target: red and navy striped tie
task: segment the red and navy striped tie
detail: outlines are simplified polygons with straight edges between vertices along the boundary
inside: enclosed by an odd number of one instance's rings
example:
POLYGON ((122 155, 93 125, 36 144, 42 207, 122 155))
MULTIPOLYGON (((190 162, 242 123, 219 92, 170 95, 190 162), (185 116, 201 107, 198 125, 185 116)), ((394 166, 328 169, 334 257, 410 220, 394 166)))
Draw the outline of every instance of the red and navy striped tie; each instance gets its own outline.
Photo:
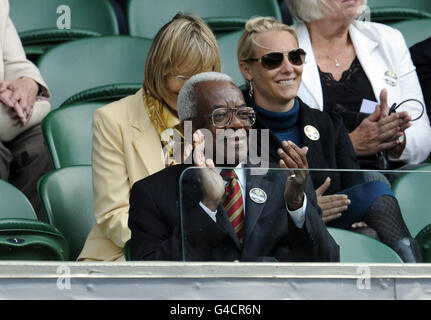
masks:
POLYGON ((241 190, 240 185, 234 170, 230 169, 223 169, 220 174, 224 179, 228 182, 225 187, 225 195, 223 203, 223 207, 225 208, 228 218, 232 225, 240 241, 244 240, 243 239, 244 219, 244 204, 241 190))

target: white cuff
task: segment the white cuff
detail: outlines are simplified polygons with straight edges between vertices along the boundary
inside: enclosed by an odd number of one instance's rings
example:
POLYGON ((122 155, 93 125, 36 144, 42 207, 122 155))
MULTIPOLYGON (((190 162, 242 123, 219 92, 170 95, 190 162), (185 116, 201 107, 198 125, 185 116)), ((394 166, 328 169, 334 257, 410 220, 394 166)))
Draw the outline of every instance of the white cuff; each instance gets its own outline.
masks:
POLYGON ((307 197, 305 193, 304 194, 303 206, 298 209, 293 211, 289 210, 286 201, 285 204, 286 208, 289 214, 293 220, 297 228, 302 229, 305 221, 305 215, 307 203, 307 197))
POLYGON ((216 218, 217 210, 215 211, 210 210, 210 209, 203 204, 201 200, 199 203, 199 204, 204 211, 209 215, 214 222, 216 222, 216 218))

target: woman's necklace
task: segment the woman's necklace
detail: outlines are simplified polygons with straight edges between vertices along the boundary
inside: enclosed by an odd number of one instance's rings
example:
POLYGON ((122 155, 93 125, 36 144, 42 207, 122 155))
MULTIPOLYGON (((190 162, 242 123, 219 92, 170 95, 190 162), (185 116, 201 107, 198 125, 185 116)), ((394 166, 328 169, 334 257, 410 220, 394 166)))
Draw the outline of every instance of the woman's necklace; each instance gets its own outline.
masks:
POLYGON ((334 59, 335 63, 335 65, 337 68, 341 65, 340 64, 337 58, 334 59))
POLYGON ((325 54, 325 57, 329 59, 330 59, 330 60, 335 62, 335 67, 338 67, 336 68, 340 67, 340 63, 338 59, 338 55, 336 58, 332 58, 331 56, 325 54))
POLYGON ((338 68, 342 65, 341 64, 339 60, 342 55, 346 56, 348 55, 350 51, 349 41, 348 39, 346 46, 338 54, 335 58, 329 55, 324 52, 319 52, 320 51, 319 49, 318 53, 317 55, 321 57, 326 58, 334 62, 335 63, 335 67, 338 68))

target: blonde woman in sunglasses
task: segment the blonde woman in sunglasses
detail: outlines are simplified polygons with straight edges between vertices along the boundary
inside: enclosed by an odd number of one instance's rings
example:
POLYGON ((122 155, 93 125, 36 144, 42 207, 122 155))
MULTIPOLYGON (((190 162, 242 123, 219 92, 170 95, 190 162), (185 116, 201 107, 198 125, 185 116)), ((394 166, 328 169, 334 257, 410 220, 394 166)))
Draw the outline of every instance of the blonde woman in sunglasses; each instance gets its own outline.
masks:
MULTIPOLYGON (((247 105, 256 111, 255 129, 270 129, 269 152, 270 163, 277 168, 281 157, 285 158, 284 149, 291 164, 296 169, 294 158, 306 156, 309 168, 322 169, 359 169, 355 152, 342 119, 338 114, 322 112, 311 108, 297 96, 306 59, 307 52, 298 46, 297 36, 293 29, 272 18, 259 17, 249 20, 239 41, 237 54, 240 68, 248 86, 243 92, 247 105)), ((325 172, 311 171, 310 175, 314 184, 318 198, 318 203, 322 210, 322 218, 328 226, 351 229, 354 223, 365 221, 370 228, 362 229, 363 233, 369 233, 394 249, 405 262, 417 262, 422 260, 417 242, 411 236, 402 218, 398 203, 389 187, 381 181, 366 182, 361 172, 325 172)))

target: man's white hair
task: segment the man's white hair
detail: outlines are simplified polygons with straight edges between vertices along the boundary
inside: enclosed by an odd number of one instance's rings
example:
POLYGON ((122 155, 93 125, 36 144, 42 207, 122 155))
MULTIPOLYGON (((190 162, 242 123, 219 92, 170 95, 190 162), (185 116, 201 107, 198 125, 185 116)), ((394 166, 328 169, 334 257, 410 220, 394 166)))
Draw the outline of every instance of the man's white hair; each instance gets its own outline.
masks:
POLYGON ((178 100, 178 112, 179 120, 182 121, 198 116, 197 107, 197 98, 195 89, 197 84, 203 82, 222 81, 229 82, 233 82, 232 78, 224 73, 214 72, 205 72, 193 76, 189 79, 186 82, 182 88, 179 93, 178 100))

